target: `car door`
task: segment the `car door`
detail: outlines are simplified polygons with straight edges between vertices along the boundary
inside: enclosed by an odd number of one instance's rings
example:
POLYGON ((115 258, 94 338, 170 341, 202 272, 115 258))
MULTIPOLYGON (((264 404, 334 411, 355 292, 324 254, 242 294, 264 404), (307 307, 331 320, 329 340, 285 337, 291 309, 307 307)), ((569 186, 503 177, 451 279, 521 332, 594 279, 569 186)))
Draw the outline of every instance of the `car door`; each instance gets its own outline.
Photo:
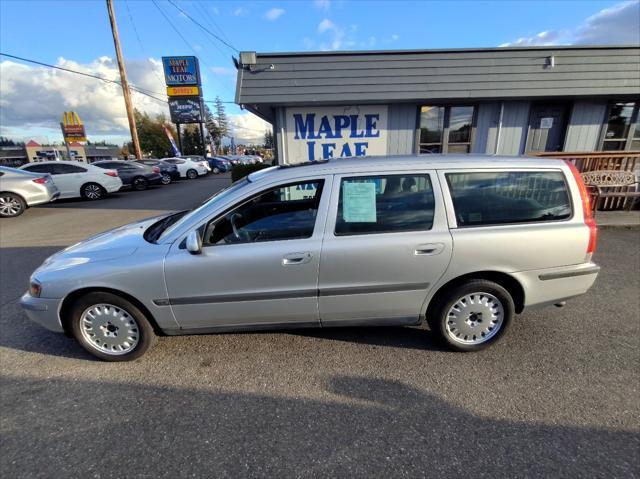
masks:
POLYGON ((168 299, 178 324, 185 329, 212 330, 242 326, 313 325, 318 326, 317 285, 323 229, 331 188, 331 176, 320 176, 314 178, 273 185, 239 202, 201 227, 203 245, 201 254, 192 255, 184 247, 184 242, 176 241, 165 259, 165 271, 168 299))
POLYGON ((336 175, 322 249, 319 277, 319 311, 322 324, 327 325, 343 323, 413 323, 418 320, 422 307, 430 290, 444 273, 451 257, 452 241, 448 228, 437 176, 430 170, 398 173, 336 175))
POLYGON ((79 166, 63 163, 53 163, 53 177, 54 183, 58 186, 61 191, 61 196, 68 197, 76 197, 80 196, 80 192, 82 185, 88 181, 86 169, 79 166))

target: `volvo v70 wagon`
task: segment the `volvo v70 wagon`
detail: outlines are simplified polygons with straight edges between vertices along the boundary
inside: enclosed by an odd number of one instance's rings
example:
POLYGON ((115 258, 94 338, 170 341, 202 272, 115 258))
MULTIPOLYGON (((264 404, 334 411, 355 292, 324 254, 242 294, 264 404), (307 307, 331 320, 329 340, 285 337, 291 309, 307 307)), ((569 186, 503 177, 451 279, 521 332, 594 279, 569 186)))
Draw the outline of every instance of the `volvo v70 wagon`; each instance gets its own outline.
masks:
POLYGON ((51 256, 34 272, 21 303, 30 318, 49 329, 72 336, 88 351, 103 360, 120 361, 138 358, 153 344, 155 336, 280 328, 393 325, 417 325, 426 320, 434 334, 455 351, 474 351, 493 344, 503 335, 515 316, 530 307, 557 304, 588 291, 600 270, 591 260, 596 246, 596 228, 582 180, 573 165, 554 159, 434 156, 406 157, 333 160, 268 168, 252 174, 213 196, 198 208, 146 220, 105 232, 51 256))

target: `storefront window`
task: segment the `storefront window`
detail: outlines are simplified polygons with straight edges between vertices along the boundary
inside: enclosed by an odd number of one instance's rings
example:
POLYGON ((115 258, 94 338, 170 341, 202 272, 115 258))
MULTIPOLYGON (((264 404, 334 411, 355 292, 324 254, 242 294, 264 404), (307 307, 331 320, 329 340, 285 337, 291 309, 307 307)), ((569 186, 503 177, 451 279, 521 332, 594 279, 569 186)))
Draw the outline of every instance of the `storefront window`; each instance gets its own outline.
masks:
POLYGON ((636 102, 617 102, 610 105, 608 117, 602 142, 602 150, 606 151, 610 151, 634 149, 640 147, 639 142, 636 138, 640 138, 640 134, 637 127, 638 108, 639 104, 636 102), (633 127, 633 133, 630 132, 633 127))
POLYGON ((473 123, 475 111, 475 106, 422 106, 420 112, 419 153, 471 153, 473 123))

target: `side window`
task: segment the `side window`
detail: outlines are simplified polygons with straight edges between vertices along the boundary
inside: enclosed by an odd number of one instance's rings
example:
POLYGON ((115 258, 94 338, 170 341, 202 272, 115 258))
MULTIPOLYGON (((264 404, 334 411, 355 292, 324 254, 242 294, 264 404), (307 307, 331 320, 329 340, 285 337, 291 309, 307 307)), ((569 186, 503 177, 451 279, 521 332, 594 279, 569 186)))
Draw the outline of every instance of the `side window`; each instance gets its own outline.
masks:
POLYGON ((86 169, 75 165, 63 164, 54 164, 53 174, 65 174, 78 173, 82 173, 86 172, 86 169))
POLYGON ((53 171, 52 165, 48 164, 34 164, 36 165, 31 165, 25 168, 23 168, 27 171, 39 173, 52 173, 53 171))
POLYGON ((247 243, 299 239, 312 237, 324 180, 315 180, 276 187, 261 193, 235 207, 221 217, 210 222, 206 227, 203 242, 204 246, 227 244, 247 243))
POLYGON ((434 212, 434 195, 429 175, 415 175, 392 175, 343 178, 341 183, 335 230, 335 235, 350 235, 430 230, 433 224, 434 212))
POLYGON ((568 219, 572 213, 570 200, 564 176, 560 171, 555 172, 497 172, 453 173, 445 174, 450 189, 458 226, 475 226, 548 221, 568 219))

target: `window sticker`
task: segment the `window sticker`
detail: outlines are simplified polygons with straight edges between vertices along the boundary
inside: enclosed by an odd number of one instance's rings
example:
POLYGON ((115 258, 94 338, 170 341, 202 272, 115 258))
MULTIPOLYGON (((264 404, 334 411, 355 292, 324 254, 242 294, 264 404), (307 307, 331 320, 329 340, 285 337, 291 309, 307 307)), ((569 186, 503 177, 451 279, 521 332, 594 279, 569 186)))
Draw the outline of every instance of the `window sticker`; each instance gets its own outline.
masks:
POLYGON ((372 182, 345 182, 343 186, 343 218, 345 222, 352 223, 374 223, 377 221, 376 208, 376 183, 372 182))

